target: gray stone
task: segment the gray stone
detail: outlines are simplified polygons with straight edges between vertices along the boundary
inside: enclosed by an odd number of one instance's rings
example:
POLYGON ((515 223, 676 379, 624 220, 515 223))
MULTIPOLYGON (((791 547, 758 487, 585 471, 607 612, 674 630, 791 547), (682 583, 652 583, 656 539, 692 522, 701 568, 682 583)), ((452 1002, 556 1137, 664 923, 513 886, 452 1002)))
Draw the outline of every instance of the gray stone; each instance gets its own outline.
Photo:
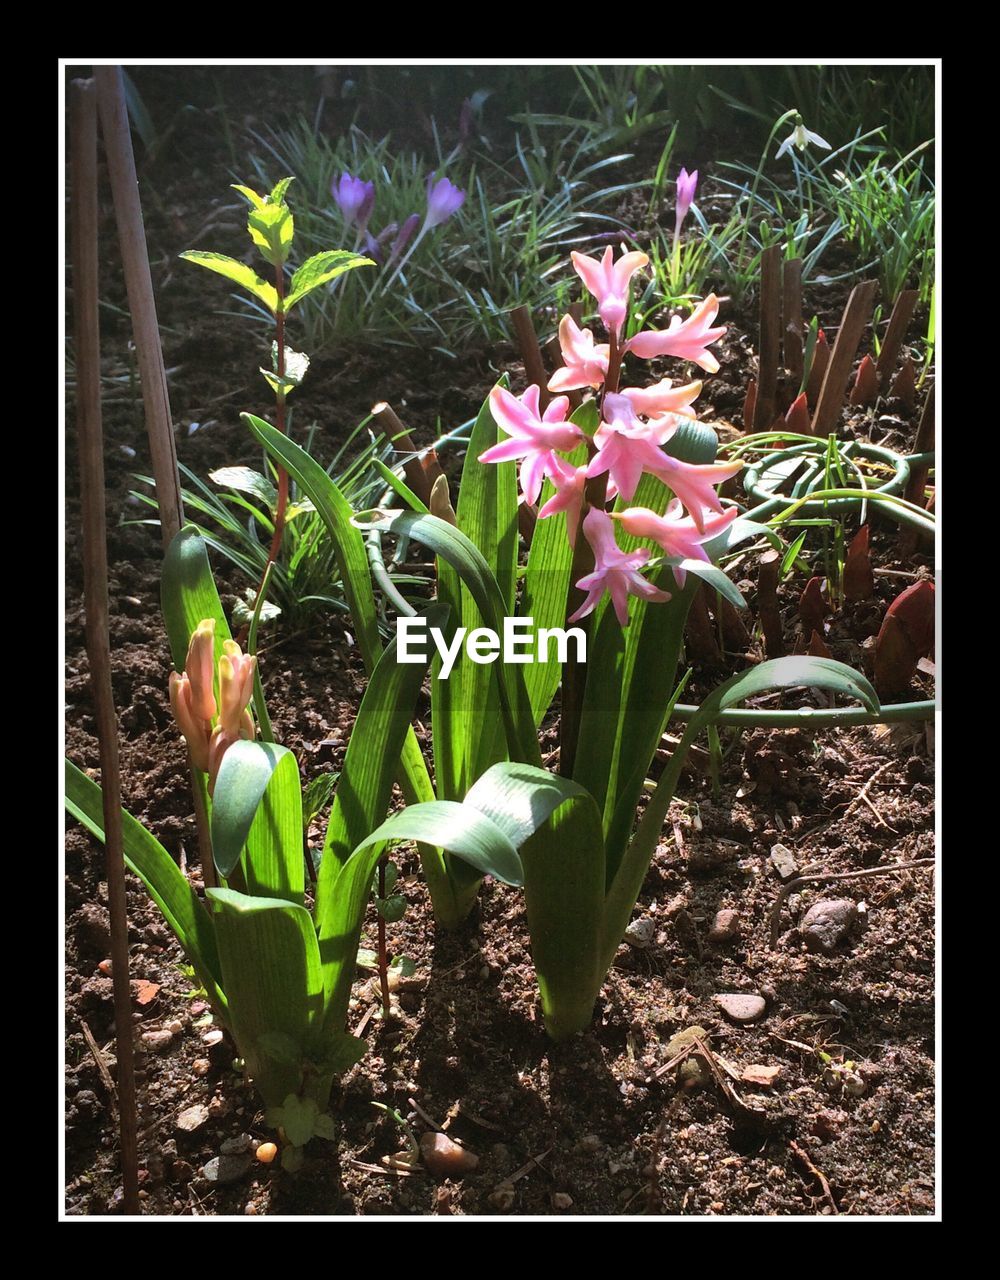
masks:
POLYGON ((837 899, 817 902, 806 913, 799 926, 800 933, 810 951, 832 954, 851 929, 857 918, 857 907, 853 900, 837 899))
POLYGON ((770 860, 775 869, 782 880, 788 880, 796 874, 798 867, 793 851, 782 844, 777 842, 770 851, 770 860))
POLYGON ((211 1183, 224 1184, 237 1181, 245 1175, 251 1167, 252 1159, 249 1155, 223 1155, 212 1159, 202 1168, 202 1176, 211 1183))
POLYGON ((763 997, 753 994, 726 993, 714 995, 713 1000, 732 1021, 742 1024, 753 1022, 762 1016, 766 1007, 766 1003, 763 997))
POLYGON ((183 1132, 193 1132, 206 1123, 209 1118, 208 1106, 198 1103, 183 1110, 177 1115, 176 1127, 183 1132))
POLYGON ((638 949, 644 949, 651 945, 654 938, 656 926, 650 918, 644 917, 630 923, 625 932, 624 939, 631 946, 638 949))
POLYGON ((738 938, 740 931, 740 920, 738 912, 732 909, 722 909, 716 913, 708 934, 709 943, 719 946, 733 942, 738 938))
POLYGON ((249 1151, 256 1146, 254 1139, 249 1134, 243 1133, 235 1137, 223 1141, 220 1147, 221 1155, 238 1155, 249 1151))

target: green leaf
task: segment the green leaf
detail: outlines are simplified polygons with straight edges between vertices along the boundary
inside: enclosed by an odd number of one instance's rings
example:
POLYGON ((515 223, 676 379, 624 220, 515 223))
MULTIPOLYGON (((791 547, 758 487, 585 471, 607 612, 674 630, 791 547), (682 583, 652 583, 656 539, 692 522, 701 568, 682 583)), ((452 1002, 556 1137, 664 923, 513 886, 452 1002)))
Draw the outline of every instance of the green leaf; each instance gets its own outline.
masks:
POLYGON ((243 866, 247 887, 251 894, 302 903, 304 887, 301 786, 294 753, 277 744, 240 741, 231 745, 224 755, 215 786, 211 830, 215 862, 221 876, 228 880, 246 848, 243 866))
POLYGON ((672 569, 682 570, 706 582, 728 600, 737 608, 746 608, 746 602, 738 588, 718 566, 692 558, 675 558, 665 560, 663 563, 672 569))
POLYGON ((259 209, 263 208, 266 199, 249 187, 236 184, 230 184, 232 188, 241 194, 248 201, 252 208, 259 209))
POLYGON ((294 219, 291 211, 284 202, 272 203, 270 199, 258 207, 252 207, 248 215, 247 228, 254 243, 268 262, 279 268, 287 260, 294 234, 294 219))
POLYGON ((260 371, 277 395, 282 392, 287 395, 301 384, 309 368, 310 360, 306 354, 285 348, 285 374, 280 376, 277 372, 277 343, 272 343, 272 371, 261 367, 260 371))
MULTIPOLYGON (((460 483, 456 515, 458 526, 493 570, 502 599, 504 616, 513 616, 517 573, 518 529, 517 465, 512 461, 490 466, 479 462, 480 455, 506 437, 495 423, 487 396, 472 428, 460 483)), ((490 765, 507 756, 498 692, 496 665, 473 663, 462 650, 447 681, 433 680, 432 694, 435 737, 442 732, 449 745, 451 776, 446 779, 437 771, 438 791, 442 798, 461 798, 471 784, 490 765)), ((460 607, 450 620, 452 627, 465 626, 469 631, 481 624, 479 608, 468 589, 460 588, 460 607)), ((506 388, 510 383, 505 374, 496 385, 506 388)))
MULTIPOLYGON (((131 814, 122 809, 124 857, 128 866, 142 881, 187 955, 198 981, 208 994, 214 1006, 226 1020, 227 999, 222 987, 222 970, 212 921, 189 882, 166 850, 131 814)), ((65 806, 100 842, 105 842, 105 834, 102 789, 71 762, 65 761, 65 806)))
POLYGON ((295 180, 294 176, 289 176, 279 180, 272 189, 268 198, 269 202, 273 204, 283 204, 285 199, 285 195, 291 183, 295 180))
POLYGON ((316 935, 310 913, 300 905, 274 898, 248 896, 229 889, 207 889, 213 907, 224 982, 230 1002, 230 1019, 236 1044, 266 1105, 273 1106, 300 1088, 304 1060, 319 1037, 323 1008, 323 989, 316 935), (272 1056, 275 1032, 303 1048, 298 1062, 281 1061, 272 1056))
POLYGON ((307 834, 309 826, 330 801, 339 776, 339 772, 326 772, 309 781, 302 794, 303 824, 303 835, 307 834))
MULTIPOLYGON (((424 544, 456 569, 475 602, 484 624, 502 636, 506 604, 503 595, 490 566, 479 551, 459 529, 431 515, 422 516, 411 512, 378 509, 357 515, 355 522, 359 527, 403 534, 424 544)), ((501 711, 503 716, 509 753, 512 758, 540 765, 540 752, 531 705, 528 700, 521 665, 493 664, 497 672, 501 711)))
POLYGON ((371 259, 346 250, 331 250, 315 254, 304 262, 293 275, 290 290, 285 300, 285 311, 289 311, 296 303, 316 289, 348 271, 361 266, 376 265, 371 259))
MULTIPOLYGON (((350 914, 342 896, 340 873, 352 853, 383 818, 388 808, 404 745, 412 735, 411 723, 427 663, 401 663, 397 661, 395 640, 385 650, 368 683, 349 742, 326 835, 317 885, 315 915, 322 957, 325 989, 332 1006, 326 1026, 339 1029, 344 1024, 360 930, 371 884, 371 873, 360 898, 350 897, 356 915, 350 914)), ((445 619, 442 606, 432 606, 427 612, 429 625, 438 625, 445 619)))
POLYGON ((199 251, 185 251, 180 257, 218 273, 231 280, 258 298, 275 314, 281 309, 277 292, 274 286, 261 279, 250 266, 228 256, 216 253, 199 251))
POLYGON ((402 919, 406 910, 406 899, 401 895, 393 895, 375 900, 378 914, 384 918, 388 923, 395 923, 402 919))
POLYGON ((473 806, 455 801, 432 801, 411 806, 390 817, 358 846, 347 866, 364 851, 389 841, 420 841, 443 848, 468 862, 482 874, 489 874, 508 884, 519 885, 523 884, 523 871, 518 853, 506 834, 497 824, 473 806))
POLYGON ((227 466, 209 473, 209 478, 220 486, 247 493, 264 503, 267 509, 273 513, 277 505, 277 490, 268 478, 249 467, 241 466, 227 466))
POLYGON ((318 1105, 313 1098, 301 1098, 292 1092, 285 1099, 281 1106, 269 1108, 265 1117, 268 1124, 282 1129, 286 1137, 293 1147, 302 1147, 317 1133, 316 1125, 320 1114, 318 1105))
POLYGON ((215 619, 215 661, 223 654, 223 642, 231 636, 211 570, 204 540, 193 525, 183 527, 172 540, 165 557, 161 573, 161 606, 168 637, 174 669, 178 672, 183 671, 191 636, 201 621, 210 618, 215 619))

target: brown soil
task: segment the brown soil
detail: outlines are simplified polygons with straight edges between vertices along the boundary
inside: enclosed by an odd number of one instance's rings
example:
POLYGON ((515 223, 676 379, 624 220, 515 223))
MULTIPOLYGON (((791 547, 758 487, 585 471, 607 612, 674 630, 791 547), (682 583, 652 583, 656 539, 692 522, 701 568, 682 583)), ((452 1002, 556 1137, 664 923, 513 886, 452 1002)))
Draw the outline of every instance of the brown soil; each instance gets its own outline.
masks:
MULTIPOLYGON (((770 856, 776 843, 790 849, 798 865, 834 873, 929 857, 934 850, 933 738, 922 724, 818 731, 757 731, 729 738, 717 793, 697 758, 685 775, 635 914, 654 925, 648 947, 621 946, 587 1032, 554 1047, 542 1032, 520 893, 488 880, 473 918, 455 935, 435 930, 415 855, 399 855, 407 915, 389 930, 391 951, 414 960, 417 975, 401 984, 395 1018, 383 1025, 368 971, 359 970, 350 1025, 363 1028, 371 1050, 334 1090, 335 1143, 314 1142, 301 1176, 257 1164, 238 1182, 212 1190, 199 1171, 228 1138, 270 1139, 255 1097, 233 1070, 233 1045, 205 1046, 206 1010, 184 969, 182 954, 138 881, 129 876, 132 980, 160 987, 136 989, 136 1036, 175 1026, 169 1045, 139 1057, 142 1210, 149 1215, 626 1214, 683 1215, 928 1215, 934 1212, 934 881, 928 869, 805 888, 786 903, 777 949, 768 947, 769 915, 781 883, 770 856), (416 1135, 437 1124, 480 1156, 477 1169, 452 1182, 388 1169, 383 1160, 406 1147, 404 1133, 374 1102, 399 1110, 416 1135), (796 926, 812 903, 839 897, 865 905, 847 938, 829 955, 808 952, 796 926), (670 1038, 691 1025, 703 1028, 720 1075, 666 1065, 670 1038), (712 999, 721 992, 758 992, 768 1001, 764 1017, 747 1027, 728 1022, 712 999), (713 918, 724 908, 738 912, 738 936, 723 946, 708 941, 713 918), (177 1129, 178 1112, 204 1102, 210 1118, 192 1134, 177 1129), (747 1067, 776 1068, 769 1086, 741 1079, 747 1067)), ((140 398, 128 385, 127 325, 109 310, 103 334, 108 393, 105 409, 113 663, 126 805, 200 881, 184 761, 165 694, 169 660, 158 612, 159 537, 128 499, 134 473, 148 471, 140 398)), ((257 462, 237 414, 266 411, 259 332, 211 313, 204 279, 175 265, 228 181, 222 134, 208 106, 180 125, 195 154, 172 150, 141 180, 180 459, 202 477, 215 465, 257 462)), ((111 981, 99 967, 109 954, 103 851, 72 822, 67 833, 66 1213, 80 1216, 116 1212, 120 1199, 113 1103, 82 1031, 86 1023, 114 1074, 111 981)), ((503 348, 466 351, 457 363, 432 353, 344 351, 315 360, 297 406, 298 422, 322 422, 321 459, 381 397, 391 400, 422 442, 474 415, 497 369, 521 369, 503 348)), ((305 780, 340 764, 364 679, 341 620, 317 614, 300 633, 278 627, 261 650, 261 667, 277 738, 297 753, 305 780)), ((97 769, 97 749, 84 650, 75 448, 67 443, 67 754, 83 768, 97 769)), ((827 639, 836 657, 865 668, 884 607, 909 579, 930 574, 925 556, 899 557, 894 526, 880 525, 873 544, 878 599, 834 617, 827 639)), ((733 316, 718 377, 706 381, 702 415, 739 426, 756 325, 751 314, 733 316)), ((845 417, 845 431, 912 448, 913 415, 845 417)), ((110 200, 102 205, 103 298, 124 308, 110 200)), ((789 652, 797 639, 797 600, 805 580, 794 574, 782 596, 789 652)), ((233 248, 241 225, 235 211, 217 220, 211 247, 233 248)), ((278 99, 282 77, 261 71, 258 102, 278 99)), ((225 605, 248 586, 217 565, 225 605)), ((691 701, 722 676, 697 666, 691 701)), ((166 86, 148 82, 149 108, 166 111, 166 86)), ((806 298, 826 323, 837 316, 826 295, 806 298)), ((922 675, 910 696, 932 696, 922 675)))

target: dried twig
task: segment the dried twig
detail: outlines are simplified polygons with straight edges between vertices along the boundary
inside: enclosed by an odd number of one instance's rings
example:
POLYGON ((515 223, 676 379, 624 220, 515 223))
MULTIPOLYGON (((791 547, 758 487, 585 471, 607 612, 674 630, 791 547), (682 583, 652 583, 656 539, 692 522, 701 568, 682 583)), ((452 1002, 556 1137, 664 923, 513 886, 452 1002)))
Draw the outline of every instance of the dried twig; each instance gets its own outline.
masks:
POLYGON ((839 1215, 839 1208, 834 1197, 828 1180, 816 1166, 807 1153, 798 1143, 791 1141, 789 1145, 789 1149, 798 1164, 803 1168, 814 1178, 821 1188, 824 1198, 830 1206, 833 1213, 839 1215))

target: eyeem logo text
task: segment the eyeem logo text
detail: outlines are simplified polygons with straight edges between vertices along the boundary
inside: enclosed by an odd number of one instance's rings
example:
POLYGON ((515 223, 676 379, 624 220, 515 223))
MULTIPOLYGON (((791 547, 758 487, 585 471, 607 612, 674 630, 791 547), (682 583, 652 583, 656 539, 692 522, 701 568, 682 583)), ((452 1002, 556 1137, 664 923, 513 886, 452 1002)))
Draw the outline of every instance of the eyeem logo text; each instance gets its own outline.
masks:
POLYGON ((428 638, 442 659, 438 679, 449 677, 464 642, 467 657, 474 663, 485 665, 499 660, 513 664, 528 664, 548 661, 553 657, 561 664, 569 660, 570 641, 574 641, 576 662, 586 663, 586 633, 580 628, 541 628, 535 633, 533 617, 504 617, 502 638, 491 628, 457 628, 449 643, 440 628, 429 626, 425 617, 399 617, 397 621, 397 661, 410 664, 427 662, 428 638))

